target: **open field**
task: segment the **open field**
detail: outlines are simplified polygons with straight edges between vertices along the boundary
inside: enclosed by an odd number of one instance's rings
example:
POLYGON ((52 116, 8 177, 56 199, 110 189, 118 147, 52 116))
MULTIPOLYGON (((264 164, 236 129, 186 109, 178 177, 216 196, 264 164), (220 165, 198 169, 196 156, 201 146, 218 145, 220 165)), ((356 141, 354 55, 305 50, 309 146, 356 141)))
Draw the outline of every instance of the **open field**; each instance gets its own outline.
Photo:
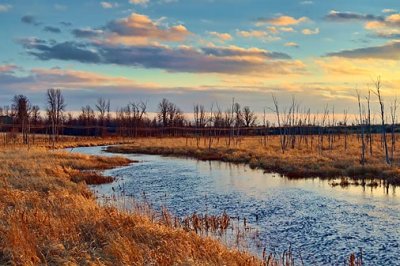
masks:
POLYGON ((88 175, 81 172, 95 169, 104 169, 127 164, 127 159, 117 157, 111 158, 94 157, 64 152, 56 152, 41 148, 2 148, 0 152, 0 175, 1 179, 0 192, 2 196, 0 200, 0 251, 0 264, 23 265, 51 264, 86 265, 139 265, 148 264, 169 265, 173 264, 210 265, 261 265, 259 260, 247 254, 228 249, 216 241, 198 236, 193 232, 187 232, 181 229, 175 229, 159 223, 153 223, 144 216, 124 213, 113 208, 99 206, 91 192, 83 181, 88 175))
POLYGON ((373 154, 366 152, 366 162, 363 166, 360 162, 360 141, 356 135, 347 136, 345 149, 343 136, 335 140, 329 148, 328 142, 322 150, 317 147, 318 136, 313 136, 314 145, 309 136, 308 143, 296 144, 294 148, 288 149, 283 153, 281 149, 279 136, 269 136, 266 140, 262 137, 242 137, 232 140, 228 147, 228 138, 213 139, 210 146, 210 138, 145 138, 135 139, 133 144, 109 147, 107 151, 119 153, 139 153, 194 157, 203 160, 217 160, 248 164, 254 168, 260 168, 270 172, 276 172, 291 178, 302 178, 317 177, 329 179, 345 177, 370 180, 375 179, 381 180, 388 184, 400 185, 400 175, 398 150, 394 152, 394 158, 391 165, 387 165, 384 160, 384 155, 378 135, 374 136, 374 141, 372 147, 373 154))
MULTIPOLYGON (((115 137, 93 137, 73 136, 69 136, 61 135, 63 136, 58 136, 58 140, 53 145, 51 141, 49 136, 42 134, 33 136, 29 136, 30 140, 30 145, 23 144, 21 134, 17 134, 15 140, 7 143, 3 141, 3 143, 0 142, 0 150, 5 148, 14 147, 42 147, 52 149, 72 148, 77 147, 103 146, 121 144, 125 144, 133 142, 133 138, 115 137)), ((0 133, 0 138, 4 139, 7 135, 4 133, 0 133)))

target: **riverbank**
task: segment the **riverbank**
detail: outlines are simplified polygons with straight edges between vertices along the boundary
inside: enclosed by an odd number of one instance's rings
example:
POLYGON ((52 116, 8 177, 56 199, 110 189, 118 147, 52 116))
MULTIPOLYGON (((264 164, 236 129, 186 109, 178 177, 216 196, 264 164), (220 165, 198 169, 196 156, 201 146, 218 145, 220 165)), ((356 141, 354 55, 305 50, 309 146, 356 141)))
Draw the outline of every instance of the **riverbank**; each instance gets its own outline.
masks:
MULTIPOLYGON (((394 166, 389 166, 384 163, 384 157, 378 146, 374 147, 375 152, 373 156, 367 156, 367 162, 364 166, 360 164, 359 147, 356 136, 349 136, 346 151, 339 141, 335 143, 335 147, 331 150, 324 150, 321 152, 306 146, 288 150, 284 153, 281 151, 278 137, 270 136, 266 146, 262 145, 260 137, 246 137, 228 147, 226 144, 226 139, 220 139, 218 143, 214 140, 211 148, 208 148, 208 139, 201 139, 198 143, 195 138, 143 138, 137 139, 131 144, 108 147, 107 151, 115 153, 132 153, 155 154, 170 156, 181 156, 194 158, 202 160, 216 160, 235 163, 242 163, 250 165, 250 167, 262 169, 268 172, 275 172, 286 176, 289 178, 313 178, 318 177, 324 179, 329 179, 347 177, 354 179, 381 180, 387 184, 396 185, 400 185, 400 170, 395 160, 394 166)), ((379 146, 378 142, 374 145, 379 146)))
POLYGON ((0 264, 30 265, 45 264, 114 265, 140 265, 147 264, 166 265, 179 264, 202 265, 260 265, 261 261, 248 254, 228 249, 215 240, 199 237, 195 233, 169 227, 163 224, 151 222, 147 217, 135 214, 128 214, 114 208, 98 206, 94 196, 87 186, 89 173, 99 173, 92 171, 106 169, 129 164, 130 160, 120 157, 106 157, 90 156, 58 151, 51 151, 45 148, 22 147, 4 148, 0 149, 0 192, 2 196, 0 200, 0 264))

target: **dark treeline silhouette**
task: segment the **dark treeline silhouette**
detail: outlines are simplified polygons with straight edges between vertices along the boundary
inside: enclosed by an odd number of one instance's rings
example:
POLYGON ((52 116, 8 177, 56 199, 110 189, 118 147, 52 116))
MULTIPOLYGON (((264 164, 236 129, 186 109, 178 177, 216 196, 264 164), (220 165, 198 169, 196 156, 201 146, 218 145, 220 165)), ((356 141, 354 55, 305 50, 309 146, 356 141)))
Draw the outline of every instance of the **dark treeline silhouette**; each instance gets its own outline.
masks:
POLYGON ((195 137, 199 146, 200 138, 207 139, 209 148, 223 137, 227 146, 234 145, 244 136, 261 136, 262 145, 267 145, 268 136, 279 135, 280 147, 283 153, 301 143, 317 149, 321 152, 326 149, 332 150, 335 142, 338 138, 343 139, 345 150, 348 145, 348 136, 356 134, 361 144, 360 163, 364 165, 366 153, 372 154, 373 134, 379 133, 386 163, 390 165, 394 155, 396 140, 395 134, 397 130, 397 99, 390 106, 390 117, 385 111, 385 107, 381 91, 381 82, 379 78, 375 82, 375 90, 369 90, 366 99, 357 91, 359 113, 353 117, 354 122, 350 125, 347 110, 338 118, 333 107, 326 106, 322 114, 312 114, 310 110, 299 105, 294 96, 289 107, 283 108, 279 105, 278 98, 272 95, 273 107, 264 109, 263 117, 257 117, 256 113, 248 106, 242 106, 233 99, 230 106, 224 109, 215 103, 208 108, 195 103, 192 114, 186 114, 174 103, 164 98, 157 104, 157 112, 153 115, 148 115, 147 102, 140 101, 132 102, 111 111, 111 101, 101 97, 92 105, 82 106, 80 113, 75 115, 66 111, 66 103, 60 89, 49 89, 46 93, 46 105, 43 111, 36 105, 32 105, 27 97, 23 95, 16 95, 12 100, 11 105, 0 108, 0 130, 3 134, 3 144, 14 143, 22 136, 22 143, 29 144, 34 143, 36 134, 47 135, 49 142, 53 144, 57 142, 60 135, 105 137, 109 136, 128 137, 176 136, 187 137, 195 137), (371 93, 376 95, 379 105, 381 123, 377 124, 371 124, 371 93), (267 119, 267 109, 273 118, 274 123, 267 119), (390 143, 387 142, 389 133, 390 143), (391 124, 386 124, 389 119, 391 124))

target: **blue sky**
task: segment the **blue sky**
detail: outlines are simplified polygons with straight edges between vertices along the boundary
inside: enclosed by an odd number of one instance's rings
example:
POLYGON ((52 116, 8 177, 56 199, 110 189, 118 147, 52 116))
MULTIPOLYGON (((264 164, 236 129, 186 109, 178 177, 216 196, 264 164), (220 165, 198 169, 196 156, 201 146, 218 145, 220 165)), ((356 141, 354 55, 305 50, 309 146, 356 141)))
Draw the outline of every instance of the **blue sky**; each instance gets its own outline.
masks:
POLYGON ((271 93, 275 93, 283 104, 290 101, 293 95, 305 106, 310 107, 316 112, 322 110, 327 104, 341 110, 347 109, 354 113, 355 87, 365 92, 374 77, 381 75, 384 82, 384 91, 387 98, 395 97, 400 75, 400 2, 394 0, 374 1, 370 0, 338 1, 315 0, 311 1, 289 0, 278 1, 264 0, 169 0, 72 1, 0 1, 0 105, 9 104, 13 94, 27 94, 35 104, 44 105, 44 92, 51 87, 61 88, 66 96, 69 110, 74 111, 87 104, 94 104, 97 97, 110 98, 114 108, 136 100, 148 100, 150 110, 155 112, 157 102, 165 96, 187 111, 191 111, 194 103, 209 105, 217 102, 222 106, 227 105, 233 97, 244 105, 249 105, 259 112, 271 104, 271 93))

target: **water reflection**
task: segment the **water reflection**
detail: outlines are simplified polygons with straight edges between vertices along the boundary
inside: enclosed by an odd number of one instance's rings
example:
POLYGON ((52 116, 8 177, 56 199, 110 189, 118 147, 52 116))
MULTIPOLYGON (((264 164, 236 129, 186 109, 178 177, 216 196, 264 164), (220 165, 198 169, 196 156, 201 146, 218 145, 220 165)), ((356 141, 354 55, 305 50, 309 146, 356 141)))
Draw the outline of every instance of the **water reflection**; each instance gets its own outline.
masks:
MULTIPOLYGON (((112 192, 112 187, 120 182, 124 185, 124 189, 139 199, 146 193, 146 198, 153 203, 154 208, 159 208, 164 205, 175 215, 182 217, 196 212, 220 215, 224 211, 233 216, 246 217, 248 222, 259 232, 258 240, 270 251, 281 252, 291 246, 301 254, 305 264, 322 265, 342 264, 349 254, 362 248, 364 261, 369 265, 400 265, 398 254, 400 247, 400 198, 396 194, 396 188, 351 186, 343 188, 339 186, 332 187, 329 181, 316 178, 295 180, 281 177, 276 174, 265 174, 261 171, 240 165, 220 162, 208 162, 178 158, 171 158, 151 155, 125 155, 142 162, 123 168, 107 171, 107 173, 120 179, 117 183, 95 188, 107 194, 112 192)), ((92 154, 101 154, 101 148, 78 148, 76 151, 92 154)))

